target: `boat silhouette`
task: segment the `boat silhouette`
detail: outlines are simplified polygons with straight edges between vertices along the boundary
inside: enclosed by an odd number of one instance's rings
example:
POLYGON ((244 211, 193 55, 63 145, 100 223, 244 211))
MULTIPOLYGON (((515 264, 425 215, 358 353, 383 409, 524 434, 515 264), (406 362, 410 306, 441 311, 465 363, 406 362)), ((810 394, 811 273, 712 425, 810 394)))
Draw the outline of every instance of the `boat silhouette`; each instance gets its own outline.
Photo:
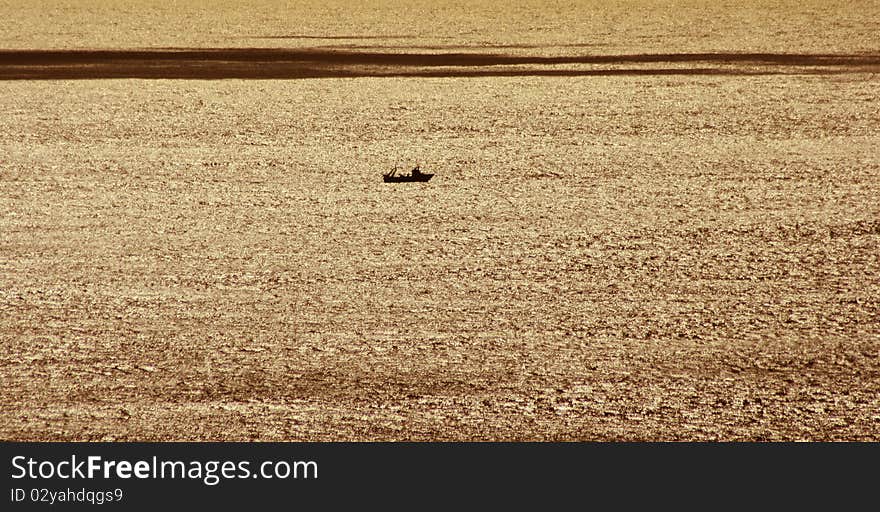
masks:
POLYGON ((397 174, 397 167, 395 166, 391 171, 383 174, 383 181, 386 183, 415 182, 427 182, 435 175, 432 173, 423 173, 418 165, 411 170, 410 174, 397 174))

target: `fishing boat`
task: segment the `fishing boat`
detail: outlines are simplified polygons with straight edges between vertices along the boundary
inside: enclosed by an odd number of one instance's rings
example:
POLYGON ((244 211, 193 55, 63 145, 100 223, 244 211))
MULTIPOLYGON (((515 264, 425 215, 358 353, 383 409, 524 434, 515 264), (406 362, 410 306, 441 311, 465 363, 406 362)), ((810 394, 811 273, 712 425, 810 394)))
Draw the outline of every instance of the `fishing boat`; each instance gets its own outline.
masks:
POLYGON ((383 182, 388 183, 415 182, 427 182, 435 175, 432 173, 423 173, 418 165, 411 170, 410 174, 397 174, 397 166, 387 173, 383 173, 383 182))

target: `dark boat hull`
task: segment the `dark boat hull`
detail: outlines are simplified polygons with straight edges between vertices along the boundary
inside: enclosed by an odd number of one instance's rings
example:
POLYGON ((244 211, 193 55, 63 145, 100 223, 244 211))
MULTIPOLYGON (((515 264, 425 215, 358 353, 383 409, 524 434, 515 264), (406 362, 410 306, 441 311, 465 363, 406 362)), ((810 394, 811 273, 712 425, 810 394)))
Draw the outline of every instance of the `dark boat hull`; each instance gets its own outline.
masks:
POLYGON ((383 175, 383 181, 386 183, 416 182, 427 182, 435 175, 426 173, 422 174, 413 176, 412 175, 408 176, 395 176, 383 175))

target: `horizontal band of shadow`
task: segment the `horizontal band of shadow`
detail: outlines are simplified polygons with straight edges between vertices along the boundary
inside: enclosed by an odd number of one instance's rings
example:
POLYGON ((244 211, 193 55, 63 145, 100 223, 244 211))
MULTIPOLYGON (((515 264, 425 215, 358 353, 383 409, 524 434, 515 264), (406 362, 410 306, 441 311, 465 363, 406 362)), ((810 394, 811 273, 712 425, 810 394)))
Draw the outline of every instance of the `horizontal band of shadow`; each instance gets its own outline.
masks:
POLYGON ((69 64, 98 65, 106 63, 141 61, 145 65, 159 65, 164 62, 243 63, 306 63, 320 65, 334 65, 417 66, 422 67, 445 66, 472 66, 476 67, 510 65, 628 64, 697 63, 721 65, 827 66, 855 67, 880 66, 880 54, 798 54, 776 53, 701 53, 610 55, 577 55, 557 56, 517 55, 490 53, 410 53, 316 49, 216 48, 210 49, 95 50, 0 50, 0 66, 19 65, 32 66, 69 64))
POLYGON ((272 40, 276 39, 285 40, 387 40, 410 39, 414 39, 418 37, 413 35, 265 35, 263 36, 256 36, 246 37, 243 39, 257 39, 272 40))
POLYGON ((596 43, 592 44, 584 43, 554 44, 483 44, 478 46, 470 45, 392 45, 388 44, 372 45, 345 43, 346 44, 323 45, 316 47, 319 49, 329 49, 346 51, 357 50, 409 50, 434 51, 467 50, 472 51, 478 49, 529 50, 540 49, 567 48, 596 48, 610 45, 607 43, 596 43))
POLYGON ((17 69, 0 69, 0 80, 75 80, 98 79, 179 79, 202 80, 233 79, 286 79, 357 78, 375 77, 380 78, 407 77, 436 78, 523 77, 596 77, 619 76, 750 76, 792 74, 842 74, 850 71, 835 69, 816 69, 787 72, 779 70, 756 70, 721 68, 668 68, 592 69, 588 70, 532 68, 512 69, 476 69, 470 68, 454 70, 410 69, 329 69, 270 67, 262 66, 250 68, 232 67, 129 67, 57 67, 17 69))

